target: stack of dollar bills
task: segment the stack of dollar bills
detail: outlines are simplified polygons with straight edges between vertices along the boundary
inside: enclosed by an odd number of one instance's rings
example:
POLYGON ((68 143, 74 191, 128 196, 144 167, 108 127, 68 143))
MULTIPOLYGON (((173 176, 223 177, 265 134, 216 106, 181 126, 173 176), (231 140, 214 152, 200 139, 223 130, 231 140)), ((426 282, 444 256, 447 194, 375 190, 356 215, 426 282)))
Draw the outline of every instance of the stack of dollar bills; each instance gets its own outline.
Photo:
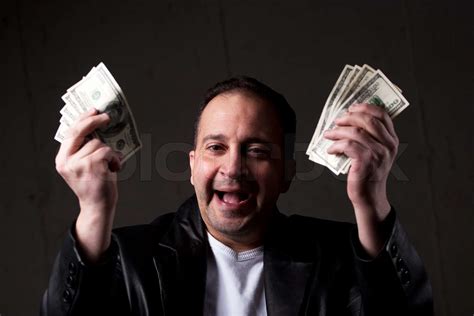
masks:
POLYGON ((409 104, 407 100, 403 97, 401 90, 395 85, 383 74, 381 70, 376 70, 368 65, 358 66, 346 65, 343 70, 327 99, 315 131, 311 141, 306 152, 310 160, 327 167, 337 175, 347 173, 350 167, 351 159, 343 155, 331 155, 327 153, 327 149, 332 145, 334 141, 323 138, 324 131, 332 129, 335 125, 334 120, 345 113, 351 104, 364 103, 373 104, 384 108, 392 119, 402 112, 409 104))
POLYGON ((125 161, 142 147, 135 121, 125 96, 120 87, 104 64, 100 63, 97 67, 93 67, 91 71, 77 83, 68 89, 66 94, 61 97, 65 104, 60 111, 61 116, 60 125, 54 138, 61 143, 64 141, 66 132, 82 114, 94 108, 100 113, 107 112, 111 119, 109 124, 105 127, 97 130, 90 136, 98 138, 113 149, 123 155, 122 161, 125 161))

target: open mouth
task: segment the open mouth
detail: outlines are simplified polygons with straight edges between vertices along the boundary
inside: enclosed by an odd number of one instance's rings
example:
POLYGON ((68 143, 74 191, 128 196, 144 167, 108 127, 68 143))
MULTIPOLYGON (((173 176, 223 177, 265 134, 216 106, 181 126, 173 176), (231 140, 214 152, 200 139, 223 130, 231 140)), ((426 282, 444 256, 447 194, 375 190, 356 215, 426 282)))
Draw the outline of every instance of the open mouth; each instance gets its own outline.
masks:
POLYGON ((227 204, 237 205, 242 204, 246 202, 250 199, 250 194, 245 192, 228 192, 216 190, 214 192, 220 201, 223 202, 227 204))

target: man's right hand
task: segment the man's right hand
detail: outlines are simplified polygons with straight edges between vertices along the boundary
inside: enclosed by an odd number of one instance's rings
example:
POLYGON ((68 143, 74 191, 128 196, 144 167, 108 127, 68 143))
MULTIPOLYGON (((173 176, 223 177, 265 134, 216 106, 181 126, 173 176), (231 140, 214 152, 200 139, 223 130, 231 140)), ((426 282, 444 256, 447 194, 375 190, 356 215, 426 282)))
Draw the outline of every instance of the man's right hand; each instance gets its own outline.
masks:
POLYGON ((97 139, 88 140, 88 136, 95 130, 106 126, 110 120, 108 114, 97 114, 97 110, 91 110, 81 116, 67 132, 64 140, 56 157, 56 169, 76 195, 80 205, 80 213, 76 222, 76 236, 80 247, 87 260, 92 263, 97 262, 110 245, 111 233, 118 195, 117 184, 117 172, 121 167, 121 158, 119 154, 97 139))

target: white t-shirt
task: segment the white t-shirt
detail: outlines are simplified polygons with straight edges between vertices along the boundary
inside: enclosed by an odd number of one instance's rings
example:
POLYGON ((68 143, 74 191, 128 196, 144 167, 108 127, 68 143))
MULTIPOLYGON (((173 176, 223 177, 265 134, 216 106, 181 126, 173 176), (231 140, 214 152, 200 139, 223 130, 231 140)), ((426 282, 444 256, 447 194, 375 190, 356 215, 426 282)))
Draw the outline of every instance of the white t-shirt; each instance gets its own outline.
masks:
POLYGON ((207 259, 207 268, 206 287, 204 307, 204 316, 267 316, 264 288, 263 273, 263 246, 250 250, 242 252, 236 252, 216 239, 208 232, 208 238, 211 249, 207 259))

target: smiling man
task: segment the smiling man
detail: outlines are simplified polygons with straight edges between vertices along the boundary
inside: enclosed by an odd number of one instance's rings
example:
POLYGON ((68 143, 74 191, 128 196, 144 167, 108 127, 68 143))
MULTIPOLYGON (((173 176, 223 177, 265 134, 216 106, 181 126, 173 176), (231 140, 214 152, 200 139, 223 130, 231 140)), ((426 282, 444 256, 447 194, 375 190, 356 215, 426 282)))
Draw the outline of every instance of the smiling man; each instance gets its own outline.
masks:
POLYGON ((96 140, 84 142, 87 135, 110 122, 107 115, 90 112, 79 121, 61 147, 56 159, 57 169, 79 199, 81 210, 67 237, 54 265, 48 289, 43 297, 42 315, 366 315, 432 315, 432 299, 431 288, 420 259, 409 242, 386 196, 386 181, 397 150, 398 140, 389 117, 382 109, 366 104, 354 106, 325 137, 336 141, 328 151, 334 154, 345 154, 353 160, 346 187, 356 219, 356 225, 300 216, 283 216, 276 207, 279 195, 287 191, 295 170, 293 155, 296 124, 295 113, 282 95, 256 80, 248 77, 237 77, 217 84, 206 93, 195 125, 195 145, 189 156, 192 183, 196 194, 185 202, 176 212, 161 216, 150 224, 112 230, 117 200, 116 171, 120 170, 120 158, 108 147, 96 140))
MULTIPOLYGON (((196 135, 195 148, 190 154, 191 182, 194 185, 201 215, 209 232, 219 240, 239 251, 248 250, 255 246, 261 245, 266 224, 280 193, 287 191, 290 181, 285 181, 284 166, 285 161, 282 156, 284 132, 280 123, 285 113, 278 113, 272 104, 256 95, 244 90, 238 90, 219 94, 210 100, 201 114, 196 135)), ((292 113, 288 111, 291 118, 292 113)))

